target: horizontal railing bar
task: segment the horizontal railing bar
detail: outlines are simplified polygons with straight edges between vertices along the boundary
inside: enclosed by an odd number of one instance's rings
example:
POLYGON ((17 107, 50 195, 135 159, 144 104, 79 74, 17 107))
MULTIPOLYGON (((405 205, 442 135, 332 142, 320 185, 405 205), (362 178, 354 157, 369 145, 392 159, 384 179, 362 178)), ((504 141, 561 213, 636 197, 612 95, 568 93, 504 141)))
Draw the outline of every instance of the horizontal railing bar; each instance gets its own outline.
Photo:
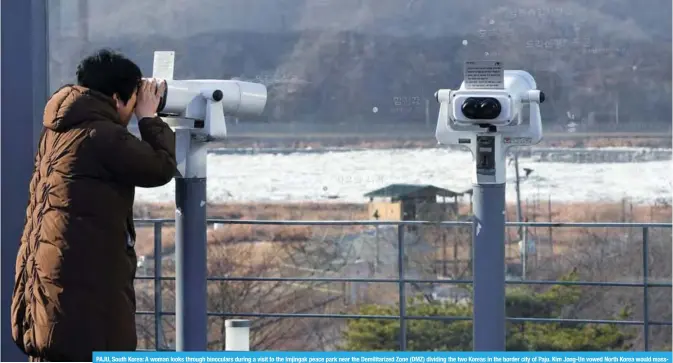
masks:
MULTIPOLYGON (((507 320, 513 322, 525 322, 548 323, 569 323, 592 324, 603 324, 626 325, 643 325, 646 323, 641 320, 636 321, 632 320, 622 320, 588 319, 574 319, 552 318, 509 318, 508 316, 507 320)), ((647 324, 661 326, 669 326, 673 325, 673 322, 669 321, 651 321, 647 324)))
MULTIPOLYGON (((472 284, 472 280, 425 279, 402 279, 380 278, 360 278, 304 277, 211 277, 206 280, 214 282, 231 281, 270 282, 351 282, 374 283, 421 283, 454 284, 472 284)), ((546 285, 569 286, 587 286, 610 287, 645 287, 644 283, 615 282, 566 281, 525 280, 508 280, 505 284, 520 285, 546 285)), ((174 281, 176 277, 161 277, 160 279, 150 276, 138 276, 136 280, 151 280, 174 281)), ((673 283, 648 282, 647 287, 673 287, 673 283)))
POLYGON ((372 278, 314 278, 270 277, 256 278, 258 277, 215 277, 207 279, 210 281, 235 281, 274 282, 281 282, 285 281, 290 282, 353 282, 376 283, 426 283, 459 284, 471 284, 472 280, 447 280, 425 279, 404 279, 372 278))
MULTIPOLYGON (((323 314, 301 313, 233 313, 211 312, 207 315, 218 317, 246 317, 269 318, 293 318, 356 319, 389 320, 398 320, 400 315, 373 315, 351 314, 323 314)), ((594 324, 637 325, 644 325, 645 321, 637 320, 582 319, 544 318, 523 318, 507 317, 506 319, 511 322, 563 323, 594 324)), ((472 317, 432 316, 404 316, 405 319, 414 320, 471 321, 472 317)), ((669 321, 649 321, 648 325, 667 326, 671 326, 673 323, 669 321)), ((153 315, 154 311, 138 311, 136 315, 153 315)), ((162 312, 161 315, 171 316, 176 314, 173 312, 162 312)))
MULTIPOLYGON (((224 317, 234 316, 239 317, 258 317, 295 318, 318 318, 351 319, 358 319, 393 320, 399 319, 399 316, 395 315, 369 315, 347 314, 306 314, 300 313, 296 314, 290 313, 232 313, 209 312, 207 316, 224 317)), ((154 311, 137 311, 135 315, 153 315, 154 311)), ((168 316, 174 316, 176 312, 161 312, 161 315, 168 316)))
POLYGON ((585 286, 608 287, 643 287, 646 285, 649 287, 673 287, 673 283, 669 283, 649 282, 645 284, 641 282, 637 283, 623 282, 602 282, 580 281, 561 281, 531 280, 523 280, 519 281, 515 280, 506 281, 506 284, 521 285, 546 285, 569 286, 585 286))
MULTIPOLYGON (((350 278, 303 278, 281 277, 214 277, 206 279, 209 281, 240 281, 263 282, 345 282, 394 283, 427 283, 450 284, 472 284, 473 280, 452 280, 430 279, 388 279, 350 278)), ((563 281, 536 281, 526 280, 518 281, 516 280, 506 281, 506 284, 523 285, 547 285, 570 286, 587 286, 610 287, 644 287, 644 283, 611 282, 563 281)), ((649 287, 673 287, 673 283, 659 283, 653 282, 646 285, 649 287)))
POLYGON ((471 226, 473 222, 467 221, 446 221, 442 222, 434 221, 388 221, 366 220, 209 220, 208 223, 216 223, 236 225, 286 225, 309 226, 396 226, 404 225, 406 226, 423 225, 446 226, 471 226))
MULTIPOLYGON (((228 317, 271 317, 282 318, 286 317, 293 318, 316 318, 367 319, 377 320, 390 319, 399 320, 399 315, 385 316, 325 314, 276 314, 254 313, 209 313, 209 316, 228 317)), ((593 319, 572 319, 550 318, 511 318, 509 317, 505 319, 512 322, 560 323, 597 324, 634 325, 644 325, 644 321, 615 320, 593 319)), ((471 321, 472 317, 456 317, 434 316, 405 316, 404 318, 408 320, 429 320, 452 321, 471 321)), ((656 321, 652 321, 648 324, 655 326, 671 326, 672 322, 656 321)))
MULTIPOLYGON (((466 226, 472 226, 472 221, 386 221, 364 220, 254 220, 232 219, 207 219, 208 223, 234 224, 245 225, 283 225, 316 226, 381 226, 388 225, 392 226, 405 225, 466 226)), ((654 223, 610 222, 507 222, 505 226, 512 227, 528 226, 531 227, 571 227, 602 228, 673 228, 673 223, 654 223)), ((134 221, 140 224, 169 223, 174 223, 175 219, 136 219, 134 221)))
POLYGON ((149 218, 145 219, 141 218, 142 219, 133 219, 134 223, 143 225, 158 224, 170 224, 175 223, 175 219, 167 218, 149 218))
MULTIPOLYGON (((337 319, 360 319, 383 320, 400 320, 400 315, 372 315, 350 314, 311 314, 275 313, 211 313, 210 316, 229 317, 261 317, 284 318, 314 318, 337 319)), ((469 321, 473 319, 470 317, 441 316, 410 316, 408 315, 403 317, 408 320, 428 320, 451 321, 469 321)))
POLYGON ((599 228, 673 228, 673 223, 664 223, 650 222, 646 223, 620 222, 506 222, 506 226, 511 227, 523 226, 534 227, 586 227, 590 228, 594 227, 599 228))

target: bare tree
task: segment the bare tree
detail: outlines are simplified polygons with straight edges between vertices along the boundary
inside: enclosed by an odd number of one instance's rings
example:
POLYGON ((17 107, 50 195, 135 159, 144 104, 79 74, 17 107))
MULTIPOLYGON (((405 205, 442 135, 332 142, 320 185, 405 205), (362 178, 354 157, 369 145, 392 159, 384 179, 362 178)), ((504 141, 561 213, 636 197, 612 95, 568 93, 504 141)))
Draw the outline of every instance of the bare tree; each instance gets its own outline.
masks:
MULTIPOLYGON (((244 314, 303 314, 344 313, 346 309, 343 288, 335 288, 333 283, 272 281, 254 281, 249 278, 300 277, 316 277, 316 271, 302 271, 297 264, 292 264, 293 260, 299 261, 302 257, 297 253, 296 243, 290 243, 295 247, 289 247, 280 242, 235 242, 223 242, 231 239, 224 233, 211 233, 208 254, 208 271, 211 278, 230 278, 208 282, 208 310, 215 315, 222 312, 227 315, 209 317, 208 349, 225 350, 225 320, 235 317, 237 313, 244 314), (288 270, 292 272, 289 277, 288 270)), ((251 349, 256 350, 310 349, 323 350, 333 346, 340 330, 341 322, 337 320, 295 317, 248 317, 251 321, 251 349)), ((154 349, 155 333, 153 316, 140 315, 137 320, 139 340, 139 349, 154 349)), ((150 311, 155 310, 152 281, 140 281, 136 284, 138 311, 150 311)), ((173 317, 162 319, 163 336, 159 338, 163 349, 173 347, 175 339, 175 326, 173 317)), ((174 281, 162 284, 163 311, 174 311, 174 281)), ((174 274, 171 264, 165 262, 163 266, 164 276, 174 274)))
MULTIPOLYGON (((643 237, 641 230, 633 231, 614 228, 587 228, 578 231, 575 239, 569 242, 564 253, 549 258, 531 273, 531 277, 548 280, 554 280, 574 270, 582 281, 599 282, 618 282, 643 283, 643 237)), ((586 286, 581 288, 580 298, 576 303, 565 308, 564 317, 591 319, 644 320, 643 288, 586 286)), ((671 282, 671 241, 670 230, 659 231, 654 229, 648 233, 648 248, 647 254, 649 282, 671 282)), ((670 288, 649 287, 649 321, 671 321, 671 297, 670 288)), ((651 328, 650 347, 657 349, 671 344, 670 331, 651 328)), ((634 332, 636 336, 634 340, 635 349, 643 348, 643 328, 623 327, 634 332)))

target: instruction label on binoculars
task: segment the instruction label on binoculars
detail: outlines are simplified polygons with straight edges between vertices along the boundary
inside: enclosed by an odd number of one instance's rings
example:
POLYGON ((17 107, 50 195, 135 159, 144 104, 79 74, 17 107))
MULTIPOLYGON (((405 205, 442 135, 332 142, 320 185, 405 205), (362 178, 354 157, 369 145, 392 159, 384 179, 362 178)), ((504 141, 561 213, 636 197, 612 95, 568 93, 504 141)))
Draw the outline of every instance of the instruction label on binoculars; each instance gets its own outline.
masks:
POLYGON ((156 51, 154 54, 153 73, 153 77, 158 78, 169 80, 173 80, 174 70, 174 63, 175 51, 156 51))
POLYGON ((481 61, 466 61, 464 65, 464 84, 466 89, 504 89, 504 74, 502 62, 493 60, 483 60, 481 61))

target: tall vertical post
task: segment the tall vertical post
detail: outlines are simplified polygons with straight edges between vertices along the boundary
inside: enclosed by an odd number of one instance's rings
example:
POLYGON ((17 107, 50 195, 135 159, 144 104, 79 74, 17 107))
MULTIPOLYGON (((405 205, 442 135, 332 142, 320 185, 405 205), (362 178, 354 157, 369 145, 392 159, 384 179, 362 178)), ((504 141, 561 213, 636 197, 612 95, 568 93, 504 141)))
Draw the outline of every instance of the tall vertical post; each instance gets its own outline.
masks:
POLYGON ((207 274, 206 177, 206 162, 207 150, 205 144, 195 140, 189 130, 176 130, 176 154, 180 176, 175 177, 176 230, 176 351, 205 351, 207 347, 207 274))
POLYGON ((406 260, 405 245, 405 224, 401 224, 397 226, 398 232, 398 258, 397 263, 398 267, 399 287, 398 285, 399 293, 399 314, 400 332, 399 337, 400 351, 406 351, 407 347, 407 321, 406 317, 407 313, 406 308, 407 299, 406 290, 406 282, 405 284, 406 276, 405 267, 407 259, 406 260))
POLYGON ((474 206, 473 221, 473 281, 474 285, 473 328, 473 351, 504 351, 506 335, 505 328, 505 187, 504 179, 505 152, 501 149, 501 135, 485 134, 476 136, 478 148, 476 155, 476 180, 473 197, 474 206))
MULTIPOLYGON (((518 226, 517 230, 518 242, 522 248, 520 251, 520 256, 522 267, 522 279, 526 279, 528 240, 527 227, 518 226)), ((520 186, 521 180, 519 166, 519 154, 515 150, 514 155, 515 181, 516 199, 517 222, 522 222, 522 212, 521 197, 520 186)))
MULTIPOLYGON (((523 229, 523 235, 520 242, 521 248, 521 270, 522 268, 521 278, 526 281, 527 276, 528 262, 527 264, 528 256, 528 229, 526 225, 523 229)), ((526 218, 525 222, 528 222, 528 219, 526 218)))
MULTIPOLYGON (((515 150, 514 157, 515 177, 515 181, 517 209, 516 208, 517 216, 517 222, 522 222, 522 207, 521 203, 520 182, 519 159, 518 151, 517 153, 515 150)), ((520 225, 518 228, 518 237, 521 241, 523 237, 522 228, 520 225)))
POLYGON ((644 320, 643 330, 644 351, 650 351, 650 325, 649 302, 649 265, 648 261, 649 253, 649 228, 645 227, 642 229, 643 249, 642 255, 643 267, 643 322, 644 320))
POLYGON ((476 184, 474 188, 474 215, 473 238, 475 246, 473 250, 474 308, 473 337, 473 347, 475 351, 505 351, 505 231, 505 217, 503 213, 505 206, 505 184, 496 184, 486 185, 476 184))
POLYGON ((2 179, 0 196, 1 294, 0 361, 26 361, 27 357, 17 348, 12 339, 10 319, 10 307, 14 285, 15 263, 25 218, 25 210, 28 200, 28 189, 33 167, 34 152, 41 125, 43 110, 48 93, 48 62, 47 5, 46 0, 25 0, 21 1, 2 1, 0 8, 0 52, 1 56, 0 67, 1 92, 0 123, 0 174, 2 179))
POLYGON ((161 342, 163 339, 163 323, 162 314, 163 310, 162 305, 163 300, 162 297, 162 286, 163 288, 162 279, 163 276, 162 271, 162 260, 163 256, 162 249, 162 222, 155 222, 154 225, 154 301, 155 309, 154 313, 155 323, 155 350, 159 351, 162 347, 161 342))

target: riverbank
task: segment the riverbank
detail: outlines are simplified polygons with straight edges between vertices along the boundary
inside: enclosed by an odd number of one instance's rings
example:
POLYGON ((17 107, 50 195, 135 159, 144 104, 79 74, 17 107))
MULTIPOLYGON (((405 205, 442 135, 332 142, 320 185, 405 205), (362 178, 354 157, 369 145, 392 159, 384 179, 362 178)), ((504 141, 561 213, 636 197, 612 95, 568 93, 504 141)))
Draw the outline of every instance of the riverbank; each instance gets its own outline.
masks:
MULTIPOLYGON (((434 130, 425 134, 404 135, 400 134, 384 135, 349 135, 337 134, 333 135, 323 134, 291 135, 259 134, 232 134, 225 143, 215 143, 211 147, 244 148, 294 148, 298 149, 339 147, 348 148, 387 149, 394 148, 399 149, 438 148, 437 141, 434 137, 434 130)), ((545 133, 544 138, 537 146, 551 148, 594 148, 617 147, 670 148, 673 144, 670 134, 665 133, 657 134, 645 133, 641 134, 633 133, 545 133)))
MULTIPOLYGON (((538 162, 553 162, 582 164, 593 163, 637 163, 655 161, 666 161, 672 159, 673 153, 670 149, 622 147, 590 148, 583 148, 557 147, 553 148, 539 147, 527 147, 508 151, 510 157, 516 153, 521 158, 529 158, 538 162)), ((374 150, 381 151, 396 152, 401 150, 414 151, 434 149, 441 150, 437 148, 393 148, 389 149, 337 147, 301 148, 284 147, 272 148, 268 147, 264 148, 247 147, 245 148, 224 147, 220 148, 210 148, 208 153, 218 155, 261 155, 265 154, 278 155, 342 153, 347 152, 365 152, 374 150)), ((466 151, 456 147, 445 148, 445 150, 456 151, 466 151)))

